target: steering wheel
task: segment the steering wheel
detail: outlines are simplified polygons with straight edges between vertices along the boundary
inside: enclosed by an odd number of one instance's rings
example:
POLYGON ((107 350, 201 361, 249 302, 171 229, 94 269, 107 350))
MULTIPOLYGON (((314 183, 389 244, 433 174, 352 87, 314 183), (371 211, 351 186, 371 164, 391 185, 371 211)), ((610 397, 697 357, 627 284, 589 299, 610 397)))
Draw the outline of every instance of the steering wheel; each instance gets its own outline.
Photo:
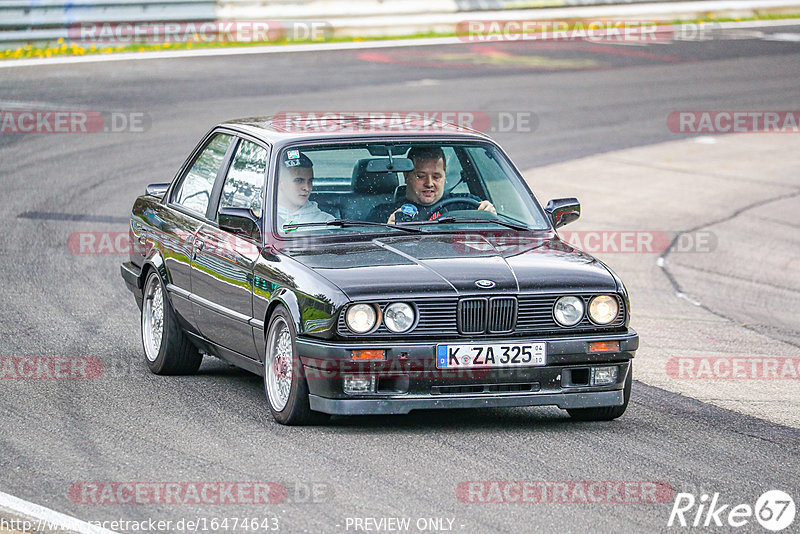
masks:
POLYGON ((453 197, 446 199, 442 200, 431 206, 427 208, 430 213, 435 213, 445 207, 450 205, 457 204, 468 204, 472 209, 476 209, 480 205, 482 201, 478 200, 468 197, 453 197))

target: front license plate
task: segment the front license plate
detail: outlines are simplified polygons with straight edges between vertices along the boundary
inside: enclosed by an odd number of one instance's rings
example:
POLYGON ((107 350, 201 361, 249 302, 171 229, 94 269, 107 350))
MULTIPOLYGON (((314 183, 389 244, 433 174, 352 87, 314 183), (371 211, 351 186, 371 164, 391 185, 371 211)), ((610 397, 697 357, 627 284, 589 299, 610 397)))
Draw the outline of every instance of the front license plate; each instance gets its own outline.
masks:
POLYGON ((443 344, 437 345, 437 352, 436 365, 438 369, 504 367, 541 366, 545 365, 546 353, 546 343, 542 342, 532 343, 478 344, 443 344))

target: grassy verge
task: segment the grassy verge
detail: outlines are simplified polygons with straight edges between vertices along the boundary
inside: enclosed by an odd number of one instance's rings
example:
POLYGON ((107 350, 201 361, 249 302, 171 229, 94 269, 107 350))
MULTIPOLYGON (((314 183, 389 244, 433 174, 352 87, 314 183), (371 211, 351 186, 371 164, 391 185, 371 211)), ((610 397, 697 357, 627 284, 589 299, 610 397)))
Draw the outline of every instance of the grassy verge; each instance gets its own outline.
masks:
MULTIPOLYGON (((185 42, 151 43, 140 43, 110 46, 73 42, 62 38, 53 44, 45 46, 30 44, 14 49, 0 51, 0 59, 10 60, 32 58, 46 58, 58 56, 79 56, 95 54, 150 52, 164 50, 178 50, 263 46, 282 46, 290 44, 301 44, 374 41, 439 37, 456 37, 457 33, 441 33, 430 32, 396 36, 368 37, 332 37, 316 40, 282 40, 247 42, 204 42, 198 34, 185 42)), ((710 12, 705 18, 692 20, 658 21, 657 25, 680 24, 702 24, 764 20, 800 19, 800 14, 763 15, 747 18, 737 18, 715 17, 710 12)), ((575 29, 577 23, 573 23, 568 30, 575 29)))

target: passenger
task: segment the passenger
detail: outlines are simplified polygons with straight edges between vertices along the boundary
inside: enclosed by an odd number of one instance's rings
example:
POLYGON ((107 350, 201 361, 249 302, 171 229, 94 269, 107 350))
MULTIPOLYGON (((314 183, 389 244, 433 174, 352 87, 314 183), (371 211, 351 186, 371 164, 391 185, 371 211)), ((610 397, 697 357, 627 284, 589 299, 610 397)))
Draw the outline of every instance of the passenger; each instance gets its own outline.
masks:
POLYGON ((446 159, 443 151, 440 147, 430 146, 416 146, 410 149, 408 156, 414 164, 414 169, 404 173, 406 186, 406 198, 389 203, 376 206, 367 217, 369 221, 394 223, 402 205, 411 204, 416 208, 417 215, 413 216, 413 220, 430 220, 438 218, 442 214, 441 210, 433 210, 440 201, 452 198, 468 198, 481 203, 473 209, 492 212, 496 214, 496 210, 492 203, 470 194, 444 194, 446 159))
POLYGON ((326 222, 336 217, 319 209, 317 203, 309 200, 314 181, 313 162, 305 155, 295 149, 285 152, 279 174, 277 208, 278 228, 282 231, 288 231, 283 229, 284 224, 295 223, 326 222))

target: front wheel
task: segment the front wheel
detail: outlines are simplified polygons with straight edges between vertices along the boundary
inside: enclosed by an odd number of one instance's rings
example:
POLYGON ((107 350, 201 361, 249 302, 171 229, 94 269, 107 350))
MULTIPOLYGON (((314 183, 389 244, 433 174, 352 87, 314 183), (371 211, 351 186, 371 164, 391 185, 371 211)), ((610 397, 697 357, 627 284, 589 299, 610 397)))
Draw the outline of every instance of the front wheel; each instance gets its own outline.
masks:
POLYGON ((203 357, 179 326, 176 315, 164 290, 164 286, 158 273, 154 270, 149 272, 145 282, 143 304, 141 312, 141 334, 146 364, 152 373, 162 375, 194 374, 198 369, 203 357))
POLYGON ((567 411, 572 419, 580 421, 609 421, 618 418, 625 412, 628 405, 631 393, 632 383, 632 362, 628 370, 628 375, 624 384, 623 393, 624 403, 619 406, 592 408, 568 409, 567 411))
POLYGON ((296 346, 296 334, 291 316, 284 307, 279 306, 272 315, 267 333, 265 358, 264 363, 264 386, 271 413, 276 422, 286 425, 301 425, 319 422, 324 418, 323 414, 311 411, 309 403, 309 392, 296 346))

